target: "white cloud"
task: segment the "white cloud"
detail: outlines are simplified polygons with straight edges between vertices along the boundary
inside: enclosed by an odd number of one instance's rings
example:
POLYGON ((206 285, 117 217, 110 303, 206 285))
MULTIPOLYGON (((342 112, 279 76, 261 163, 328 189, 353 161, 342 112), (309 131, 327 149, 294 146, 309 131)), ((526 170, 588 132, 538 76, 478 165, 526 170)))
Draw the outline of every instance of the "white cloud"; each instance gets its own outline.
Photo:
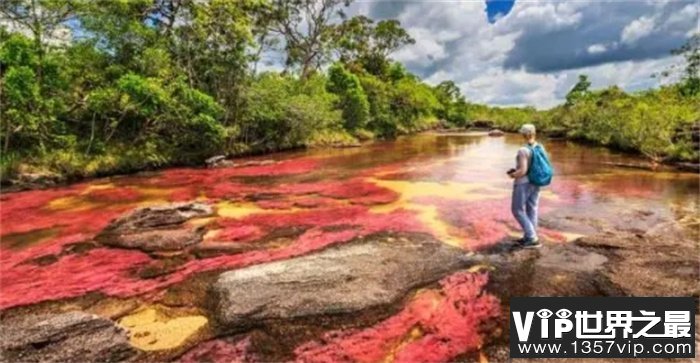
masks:
POLYGON ((678 12, 674 12, 667 20, 664 25, 667 27, 685 23, 690 22, 694 22, 697 24, 700 20, 700 5, 696 4, 687 4, 682 10, 678 12))
POLYGON ((622 31, 620 38, 622 43, 628 44, 632 44, 645 37, 649 35, 654 31, 655 27, 655 19, 652 17, 643 16, 637 19, 636 19, 626 26, 622 31))
MULTIPOLYGON (((631 61, 612 63, 559 72, 534 74, 522 70, 507 70, 497 67, 493 67, 479 75, 459 84, 463 92, 470 101, 499 105, 522 106, 530 105, 541 109, 549 108, 561 103, 568 92, 578 80, 578 74, 588 74, 593 90, 617 85, 628 91, 635 91, 655 87, 668 81, 663 79, 653 78, 652 75, 680 61, 676 56, 657 60, 648 60, 639 62, 631 61)), ((443 80, 451 79, 449 73, 440 71, 428 79, 432 83, 438 83, 443 80)))
POLYGON ((439 70, 427 78, 424 79, 425 82, 431 85, 436 85, 444 81, 453 80, 453 75, 443 70, 439 70))
POLYGON ((439 34, 432 32, 428 29, 422 28, 408 28, 408 32, 420 46, 404 47, 394 54, 393 58, 399 61, 412 65, 426 66, 434 61, 444 59, 447 55, 444 46, 444 42, 440 41, 439 34))
POLYGON ((554 31, 578 25, 581 21, 582 17, 580 10, 583 2, 563 2, 559 3, 528 1, 516 1, 512 10, 509 14, 505 16, 500 24, 504 28, 520 28, 534 26, 540 31, 554 31))
POLYGON ((515 71, 493 68, 488 71, 460 85, 462 90, 470 100, 497 105, 535 105, 542 108, 550 107, 560 102, 555 95, 560 76, 551 74, 535 74, 520 70, 515 71))
POLYGON ((660 59, 641 61, 630 61, 615 63, 609 63, 581 69, 580 72, 569 72, 572 73, 584 73, 589 75, 593 88, 600 88, 607 87, 611 85, 617 85, 629 91, 634 91, 651 87, 655 87, 665 81, 651 76, 669 68, 672 64, 680 62, 679 57, 668 57, 660 59))
POLYGON ((587 48, 587 52, 591 54, 596 54, 605 52, 607 49, 605 45, 603 44, 593 44, 587 48))
MULTIPOLYGON (((652 5, 630 13, 629 4, 572 2, 516 1, 512 11, 492 24, 488 23, 483 2, 409 3, 398 16, 404 26, 408 27, 418 42, 396 54, 395 59, 408 62, 409 68, 425 76, 426 82, 433 85, 446 80, 454 80, 468 99, 475 102, 503 105, 533 105, 539 108, 547 108, 562 102, 567 92, 576 83, 579 74, 588 74, 595 89, 617 84, 628 91, 657 86, 660 81, 650 76, 668 66, 671 58, 640 60, 619 58, 599 64, 585 63, 548 71, 534 72, 523 66, 517 67, 504 66, 516 47, 522 47, 525 38, 538 33, 541 47, 531 47, 532 39, 525 49, 525 56, 542 56, 557 59, 560 55, 557 51, 562 44, 579 53, 591 57, 607 56, 612 52, 628 52, 617 39, 621 33, 627 47, 660 29, 661 20, 669 21, 668 16, 662 17, 664 6, 652 5), (612 33, 595 21, 607 13, 622 14, 626 16, 615 18, 617 29, 612 33), (548 39, 564 33, 572 38, 558 39, 559 43, 549 43, 548 39), (596 30, 597 34, 584 36, 577 35, 588 29, 596 30), (588 36, 596 41, 586 41, 588 36)), ((684 18, 688 17, 689 11, 676 3, 684 18)), ((687 24, 683 23, 678 28, 687 29, 687 24)))

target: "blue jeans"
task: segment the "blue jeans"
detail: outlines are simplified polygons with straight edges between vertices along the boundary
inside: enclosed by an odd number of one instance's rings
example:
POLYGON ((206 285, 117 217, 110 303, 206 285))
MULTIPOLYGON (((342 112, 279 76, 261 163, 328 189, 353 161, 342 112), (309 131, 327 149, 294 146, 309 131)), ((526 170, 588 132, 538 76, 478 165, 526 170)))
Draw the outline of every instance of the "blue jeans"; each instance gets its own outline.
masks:
POLYGON ((529 183, 523 183, 521 184, 515 184, 513 189, 511 210, 513 215, 524 231, 524 238, 529 239, 537 239, 538 211, 538 204, 540 187, 529 183))

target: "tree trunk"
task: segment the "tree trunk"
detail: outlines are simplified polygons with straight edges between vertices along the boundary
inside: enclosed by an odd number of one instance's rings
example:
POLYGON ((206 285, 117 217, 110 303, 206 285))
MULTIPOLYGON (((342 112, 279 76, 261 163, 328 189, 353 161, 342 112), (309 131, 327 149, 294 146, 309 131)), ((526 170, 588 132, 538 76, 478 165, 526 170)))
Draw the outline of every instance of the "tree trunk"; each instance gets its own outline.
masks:
POLYGON ((9 126, 6 131, 4 143, 3 148, 3 154, 6 155, 9 149, 9 145, 10 137, 11 133, 10 128, 9 126))
POLYGON ((91 125, 91 133, 89 142, 88 146, 86 150, 86 155, 89 155, 90 153, 92 144, 94 139, 95 129, 95 121, 96 115, 93 111, 93 115, 91 125))

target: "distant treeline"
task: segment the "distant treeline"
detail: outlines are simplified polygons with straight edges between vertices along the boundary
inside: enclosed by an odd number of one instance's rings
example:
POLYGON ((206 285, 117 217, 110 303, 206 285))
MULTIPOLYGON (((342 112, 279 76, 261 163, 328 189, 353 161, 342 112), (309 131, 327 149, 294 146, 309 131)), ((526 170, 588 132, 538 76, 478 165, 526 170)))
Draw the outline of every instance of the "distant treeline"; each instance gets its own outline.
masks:
POLYGON ((696 158, 682 141, 671 138, 674 130, 698 120, 698 60, 697 39, 684 50, 690 70, 673 86, 631 95, 616 88, 593 92, 579 82, 565 104, 552 110, 493 108, 468 102, 454 83, 449 81, 430 87, 389 57, 394 51, 415 42, 396 20, 375 21, 363 16, 347 17, 342 12, 347 0, 216 0, 208 1, 168 0, 93 1, 81 0, 6 0, 0 3, 0 111, 1 169, 3 182, 21 173, 53 173, 70 177, 104 175, 176 164, 195 164, 215 154, 238 155, 299 147, 344 144, 375 138, 390 138, 431 128, 437 125, 463 127, 478 119, 490 119, 509 130, 526 121, 533 121, 545 129, 561 129, 570 136, 640 151, 653 157, 696 158), (284 71, 259 73, 263 56, 273 50, 284 56, 284 71))
POLYGON ((698 74, 700 63, 696 37, 690 40, 696 42, 693 55, 695 61, 693 77, 684 78, 678 83, 662 87, 630 94, 615 86, 593 91, 589 90, 590 84, 585 75, 580 76, 579 81, 569 93, 565 103, 549 110, 539 111, 532 108, 499 108, 483 106, 474 106, 469 116, 473 119, 491 120, 495 126, 508 131, 515 131, 522 123, 531 122, 537 125, 540 130, 554 136, 590 142, 623 150, 641 153, 653 161, 683 161, 700 162, 698 146, 700 141, 700 84, 698 74))

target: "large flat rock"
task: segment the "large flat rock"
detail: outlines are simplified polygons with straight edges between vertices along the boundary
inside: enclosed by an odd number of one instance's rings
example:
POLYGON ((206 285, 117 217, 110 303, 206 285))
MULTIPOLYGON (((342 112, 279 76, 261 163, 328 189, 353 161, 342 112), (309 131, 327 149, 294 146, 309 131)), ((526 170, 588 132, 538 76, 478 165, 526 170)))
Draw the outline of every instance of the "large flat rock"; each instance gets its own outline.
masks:
POLYGON ((410 290, 437 280, 449 273, 469 264, 462 250, 444 244, 428 236, 414 234, 394 237, 386 235, 375 235, 306 256, 248 267, 223 273, 212 287, 212 299, 216 318, 219 324, 230 329, 249 326, 268 319, 287 319, 318 315, 351 313, 371 308, 390 305, 404 297, 410 290))
POLYGON ((133 356, 137 352, 129 344, 126 331, 118 327, 111 321, 98 316, 81 312, 67 312, 69 313, 34 315, 9 319, 0 323, 0 361, 5 362, 114 362, 123 361, 133 356))

